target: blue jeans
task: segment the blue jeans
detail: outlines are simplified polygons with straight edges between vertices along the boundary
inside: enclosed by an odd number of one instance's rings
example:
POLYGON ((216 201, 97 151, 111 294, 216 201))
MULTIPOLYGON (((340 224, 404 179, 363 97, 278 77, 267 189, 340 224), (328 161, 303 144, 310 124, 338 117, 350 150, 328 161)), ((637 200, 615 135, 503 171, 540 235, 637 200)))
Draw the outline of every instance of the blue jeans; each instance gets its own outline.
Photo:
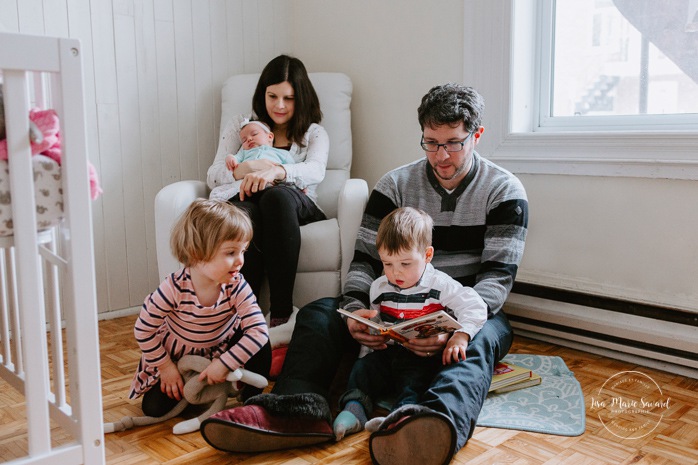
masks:
MULTIPOLYGON (((440 369, 429 385, 418 403, 446 415, 453 421, 458 435, 456 448, 461 449, 471 436, 489 388, 495 363, 506 355, 512 344, 513 336, 511 327, 504 313, 500 311, 489 319, 467 348, 465 361, 445 366, 440 369)), ((344 322, 336 310, 339 304, 338 298, 324 298, 311 303, 300 310, 282 372, 276 383, 272 392, 279 394, 316 393, 328 398, 332 381, 345 351, 358 350, 358 343, 351 337, 344 322)))
POLYGON ((474 432, 476 422, 488 392, 495 364, 507 354, 513 341, 513 331, 505 315, 501 310, 489 318, 481 330, 469 344, 466 353, 466 360, 455 364, 444 366, 436 376, 418 404, 447 415, 454 423, 457 433, 457 450, 463 447, 474 432))

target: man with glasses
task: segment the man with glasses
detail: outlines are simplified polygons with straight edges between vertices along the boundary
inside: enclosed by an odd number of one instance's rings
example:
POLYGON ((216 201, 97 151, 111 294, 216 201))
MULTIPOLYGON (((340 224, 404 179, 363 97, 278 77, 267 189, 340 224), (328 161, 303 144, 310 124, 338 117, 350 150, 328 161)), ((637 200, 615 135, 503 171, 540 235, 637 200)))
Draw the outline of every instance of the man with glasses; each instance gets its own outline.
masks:
MULTIPOLYGON (((448 463, 471 436, 488 390, 494 366, 509 350, 512 340, 512 330, 501 308, 511 290, 524 247, 527 228, 528 206, 524 188, 515 176, 482 157, 474 150, 484 131, 481 121, 484 104, 482 97, 472 88, 456 84, 433 87, 423 98, 417 113, 422 133, 421 145, 427 157, 390 171, 379 180, 369 199, 358 235, 354 256, 342 297, 317 300, 300 310, 283 369, 271 393, 250 399, 247 406, 229 410, 211 420, 209 431, 202 425, 203 436, 216 448, 234 451, 269 450, 310 444, 331 439, 331 413, 328 401, 331 384, 343 355, 350 349, 358 350, 359 344, 378 350, 385 348, 386 337, 371 334, 368 328, 352 319, 343 320, 335 310, 340 307, 366 317, 372 317, 376 311, 368 310, 370 284, 382 274, 382 265, 375 246, 376 231, 382 218, 398 207, 410 206, 427 212, 434 220, 433 244, 435 250, 432 265, 479 293, 488 307, 488 321, 467 347, 466 360, 442 367, 417 405, 401 406, 380 423, 370 437, 369 447, 373 463, 402 465, 412 463, 441 465, 448 463), (248 448, 253 441, 259 446, 248 448)), ((424 358, 442 351, 449 337, 443 334, 403 344, 407 349, 424 358)))

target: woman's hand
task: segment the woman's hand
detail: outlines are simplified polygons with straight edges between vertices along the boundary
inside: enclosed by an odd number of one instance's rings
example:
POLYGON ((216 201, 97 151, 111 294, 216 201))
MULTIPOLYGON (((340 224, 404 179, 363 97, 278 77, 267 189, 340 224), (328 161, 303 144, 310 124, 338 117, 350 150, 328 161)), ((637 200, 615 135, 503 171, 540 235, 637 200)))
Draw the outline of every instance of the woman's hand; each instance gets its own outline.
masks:
POLYGON ((210 385, 214 384, 218 384, 224 382, 227 376, 230 371, 220 360, 221 359, 215 358, 209 365, 205 370, 201 372, 198 378, 200 381, 204 381, 210 385))
POLYGON ((419 356, 428 357, 442 352, 448 341, 450 336, 448 333, 442 333, 431 337, 416 339, 411 339, 402 345, 419 356))
MULTIPOLYGON (((279 165, 274 165, 270 168, 252 172, 244 176, 240 188, 240 200, 242 201, 256 193, 265 189, 275 181, 284 179, 286 175, 285 170, 279 165)), ((242 164, 238 165, 238 170, 242 165, 242 164)))
POLYGON ((277 164, 270 160, 264 159, 259 159, 255 160, 248 160, 241 163, 236 166, 234 176, 235 180, 241 180, 248 174, 258 171, 262 171, 277 166, 277 164))
POLYGON ((169 360, 166 363, 158 367, 160 373, 161 391, 166 394, 169 398, 181 400, 182 396, 184 383, 175 363, 169 360))
MULTIPOLYGON (((375 350, 379 350, 387 348, 387 343, 388 337, 386 336, 370 334, 370 328, 366 325, 356 320, 347 317, 347 327, 352 337, 361 344, 375 350)), ((369 319, 377 315, 379 311, 375 310, 365 309, 361 309, 354 312, 357 315, 369 319)))
POLYGON ((470 337, 467 333, 461 332, 455 332, 450 338, 442 355, 442 363, 445 365, 462 361, 466 359, 466 352, 470 337))

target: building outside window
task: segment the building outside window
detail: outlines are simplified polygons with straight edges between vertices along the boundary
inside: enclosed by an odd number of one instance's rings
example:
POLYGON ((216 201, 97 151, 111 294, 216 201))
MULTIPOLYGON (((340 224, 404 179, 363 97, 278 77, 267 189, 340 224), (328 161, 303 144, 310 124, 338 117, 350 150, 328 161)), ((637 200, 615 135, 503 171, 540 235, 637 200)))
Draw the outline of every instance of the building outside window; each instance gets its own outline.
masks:
POLYGON ((552 32, 552 53, 548 55, 552 62, 550 107, 540 109, 551 117, 646 115, 675 115, 698 114, 698 1, 679 0, 663 1, 611 0, 556 0, 544 20, 553 20, 548 30, 552 32))

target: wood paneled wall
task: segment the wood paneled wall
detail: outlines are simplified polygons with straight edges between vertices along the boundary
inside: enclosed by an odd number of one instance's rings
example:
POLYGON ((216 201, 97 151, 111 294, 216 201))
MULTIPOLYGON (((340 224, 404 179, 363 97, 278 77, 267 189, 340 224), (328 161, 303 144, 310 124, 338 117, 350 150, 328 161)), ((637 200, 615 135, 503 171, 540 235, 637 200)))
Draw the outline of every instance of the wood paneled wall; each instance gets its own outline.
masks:
POLYGON ((82 43, 89 156, 99 173, 104 193, 93 205, 93 216, 99 312, 120 314, 122 310, 141 305, 145 296, 159 284, 156 261, 153 210, 154 198, 160 187, 182 179, 203 179, 215 154, 220 122, 220 90, 223 81, 232 74, 260 71, 269 60, 280 53, 292 53, 290 2, 283 0, 0 0, 0 30, 28 34, 78 38, 82 43))

